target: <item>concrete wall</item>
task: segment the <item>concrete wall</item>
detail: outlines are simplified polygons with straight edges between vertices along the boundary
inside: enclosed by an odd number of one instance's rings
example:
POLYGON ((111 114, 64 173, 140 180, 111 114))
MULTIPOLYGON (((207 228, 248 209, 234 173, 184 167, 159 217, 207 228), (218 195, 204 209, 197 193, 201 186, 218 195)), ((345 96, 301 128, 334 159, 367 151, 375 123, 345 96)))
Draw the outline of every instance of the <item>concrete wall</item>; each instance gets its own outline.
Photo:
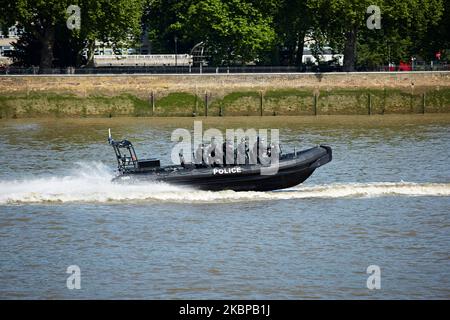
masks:
POLYGON ((77 116, 197 116, 282 115, 346 114, 365 114, 450 112, 450 72, 404 72, 400 73, 358 73, 302 74, 231 74, 197 75, 108 75, 76 76, 0 76, 0 117, 77 116))

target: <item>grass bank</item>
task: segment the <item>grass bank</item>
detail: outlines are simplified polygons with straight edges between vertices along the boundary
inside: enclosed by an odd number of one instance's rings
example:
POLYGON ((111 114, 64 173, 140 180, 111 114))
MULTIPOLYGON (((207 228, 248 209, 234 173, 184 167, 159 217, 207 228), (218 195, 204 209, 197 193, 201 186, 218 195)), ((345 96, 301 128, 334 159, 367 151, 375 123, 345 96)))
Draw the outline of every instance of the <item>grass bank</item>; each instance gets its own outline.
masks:
POLYGON ((158 90, 152 91, 147 95, 130 93, 106 94, 95 92, 84 95, 52 91, 38 92, 20 91, 0 93, 0 118, 73 117, 112 117, 125 116, 136 117, 145 116, 162 117, 183 116, 187 117, 198 116, 255 116, 342 115, 397 114, 450 113, 450 87, 426 87, 416 88, 412 87, 399 89, 387 88, 382 89, 364 88, 345 89, 339 88, 317 89, 313 88, 253 90, 206 91, 201 93, 195 92, 158 90))

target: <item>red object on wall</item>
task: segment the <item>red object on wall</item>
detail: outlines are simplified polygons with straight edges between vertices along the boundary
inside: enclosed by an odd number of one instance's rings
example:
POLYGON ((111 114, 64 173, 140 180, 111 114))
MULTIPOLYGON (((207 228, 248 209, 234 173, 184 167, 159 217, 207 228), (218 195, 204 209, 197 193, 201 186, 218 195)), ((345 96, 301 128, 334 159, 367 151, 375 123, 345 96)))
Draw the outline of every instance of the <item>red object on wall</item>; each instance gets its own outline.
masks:
POLYGON ((411 63, 407 63, 402 61, 400 61, 400 65, 399 66, 398 71, 412 71, 412 67, 411 63))

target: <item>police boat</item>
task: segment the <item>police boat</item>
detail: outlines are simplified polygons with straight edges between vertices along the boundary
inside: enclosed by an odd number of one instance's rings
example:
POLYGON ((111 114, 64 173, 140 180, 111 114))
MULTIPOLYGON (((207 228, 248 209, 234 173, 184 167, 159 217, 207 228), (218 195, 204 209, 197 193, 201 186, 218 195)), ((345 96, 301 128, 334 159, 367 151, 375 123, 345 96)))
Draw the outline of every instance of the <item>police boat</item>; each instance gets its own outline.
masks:
MULTIPOLYGON (((248 146, 244 144, 245 148, 244 154, 238 153, 239 146, 235 150, 227 148, 224 142, 223 151, 223 161, 217 161, 218 157, 214 155, 215 162, 211 162, 211 152, 206 152, 211 149, 202 144, 201 154, 205 156, 201 160, 190 163, 186 162, 180 152, 180 164, 161 166, 159 159, 152 158, 148 159, 139 159, 131 142, 127 140, 116 141, 112 138, 110 132, 108 141, 114 150, 118 166, 118 174, 112 181, 126 183, 148 181, 163 182, 175 185, 186 186, 201 190, 219 191, 223 190, 246 191, 269 191, 293 187, 305 181, 317 168, 326 164, 332 160, 332 150, 329 146, 321 145, 301 151, 296 151, 284 154, 279 146, 272 145, 266 149, 258 139, 258 152, 252 152, 248 146)), ((216 153, 221 148, 215 148, 216 153)))

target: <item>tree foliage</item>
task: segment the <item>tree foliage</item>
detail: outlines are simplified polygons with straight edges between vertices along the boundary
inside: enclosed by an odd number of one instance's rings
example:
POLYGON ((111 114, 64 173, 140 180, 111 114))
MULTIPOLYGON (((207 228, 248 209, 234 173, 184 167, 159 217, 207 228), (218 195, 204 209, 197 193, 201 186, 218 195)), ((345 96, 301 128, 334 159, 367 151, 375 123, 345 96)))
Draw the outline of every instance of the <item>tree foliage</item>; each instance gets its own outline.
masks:
POLYGON ((447 51, 450 47, 450 1, 440 0, 183 0, 7 0, 0 0, 0 23, 3 28, 17 23, 23 32, 17 44, 17 58, 21 64, 32 65, 38 63, 43 69, 51 66, 82 65, 82 53, 88 52, 87 61, 92 61, 95 41, 107 42, 113 47, 129 46, 142 34, 146 34, 150 40, 152 53, 175 53, 189 53, 194 45, 202 41, 208 46, 211 65, 223 65, 251 63, 301 66, 305 37, 312 39, 313 54, 319 55, 325 45, 329 45, 336 51, 344 54, 344 69, 349 72, 355 69, 372 69, 391 62, 408 61, 412 56, 430 60, 434 59, 437 51, 447 51), (81 30, 67 30, 66 23, 68 16, 66 9, 71 3, 81 7, 81 30), (366 25, 368 5, 378 5, 381 10, 381 29, 369 30, 366 25))
POLYGON ((323 0, 319 5, 325 21, 317 27, 324 30, 330 43, 339 48, 345 55, 344 67, 345 71, 353 71, 357 62, 361 65, 368 66, 402 60, 409 60, 411 56, 419 54, 426 57, 437 48, 430 48, 427 44, 429 40, 426 32, 440 23, 444 11, 443 0, 328 0, 323 0), (368 29, 366 23, 369 16, 367 9, 371 5, 377 5, 381 10, 382 22, 381 29, 368 29))
MULTIPOLYGON (((140 33, 140 24, 143 7, 143 0, 117 0, 113 1, 103 0, 1 0, 2 14, 8 19, 3 24, 10 25, 17 23, 18 28, 22 30, 22 34, 19 44, 18 56, 23 58, 32 55, 38 55, 40 69, 44 70, 55 65, 55 55, 57 53, 56 64, 60 65, 67 63, 71 65, 80 63, 81 51, 90 44, 89 49, 94 49, 92 45, 95 40, 108 41, 117 45, 140 33), (69 17, 67 11, 68 5, 78 5, 81 10, 81 29, 68 30, 66 22, 69 17), (75 58, 69 56, 75 54, 75 58)), ((36 60, 35 56, 30 62, 36 60)))
POLYGON ((150 10, 146 20, 155 41, 155 50, 172 50, 175 37, 180 40, 181 48, 187 50, 197 43, 202 41, 206 43, 210 52, 212 64, 246 63, 256 59, 264 52, 270 49, 275 40, 275 32, 273 26, 273 18, 269 15, 263 14, 262 8, 270 9, 269 3, 264 1, 254 2, 242 0, 211 0, 185 1, 181 2, 157 0, 150 3, 150 10))

